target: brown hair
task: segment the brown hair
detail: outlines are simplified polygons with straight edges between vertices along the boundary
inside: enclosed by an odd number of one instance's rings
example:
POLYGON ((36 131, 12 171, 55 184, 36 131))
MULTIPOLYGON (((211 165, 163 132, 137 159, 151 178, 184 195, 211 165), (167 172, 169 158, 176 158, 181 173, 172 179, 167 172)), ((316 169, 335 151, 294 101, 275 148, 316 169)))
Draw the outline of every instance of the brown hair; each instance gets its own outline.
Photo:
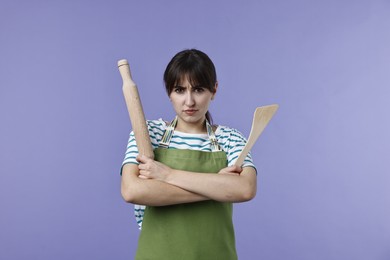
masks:
MULTIPOLYGON (((201 51, 194 49, 188 49, 180 52, 175 55, 168 64, 166 69, 164 73, 164 82, 166 90, 168 95, 170 95, 176 85, 182 81, 184 77, 187 77, 192 86, 200 86, 209 90, 210 92, 215 93, 216 91, 215 84, 216 86, 217 80, 215 66, 211 60, 206 54, 201 51)), ((212 119, 211 114, 207 111, 206 115, 206 119, 212 124, 212 119)))

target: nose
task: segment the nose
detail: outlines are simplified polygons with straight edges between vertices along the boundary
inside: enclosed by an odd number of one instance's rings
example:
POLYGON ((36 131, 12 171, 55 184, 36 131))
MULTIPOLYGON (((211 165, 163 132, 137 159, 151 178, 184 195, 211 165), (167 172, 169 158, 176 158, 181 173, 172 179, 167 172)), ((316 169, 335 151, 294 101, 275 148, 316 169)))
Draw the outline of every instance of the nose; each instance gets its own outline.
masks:
POLYGON ((194 106, 195 104, 195 102, 192 91, 188 91, 186 94, 185 105, 189 107, 194 106))

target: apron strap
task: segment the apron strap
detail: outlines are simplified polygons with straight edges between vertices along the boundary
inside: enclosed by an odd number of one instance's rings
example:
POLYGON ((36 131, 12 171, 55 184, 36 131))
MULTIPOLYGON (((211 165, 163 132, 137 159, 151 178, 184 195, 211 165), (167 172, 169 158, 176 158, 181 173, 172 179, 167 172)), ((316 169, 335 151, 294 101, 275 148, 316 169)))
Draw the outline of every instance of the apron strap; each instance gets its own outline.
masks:
POLYGON ((166 128, 162 137, 162 138, 159 143, 159 147, 164 148, 168 148, 172 137, 173 135, 174 130, 177 124, 177 115, 166 128))
MULTIPOLYGON (((177 115, 166 128, 166 129, 159 143, 159 147, 164 148, 168 148, 174 132, 174 130, 176 127, 178 119, 177 115)), ((218 151, 222 151, 222 150, 217 140, 214 132, 212 128, 207 119, 206 120, 206 126, 207 132, 211 145, 211 151, 214 152, 218 151)))

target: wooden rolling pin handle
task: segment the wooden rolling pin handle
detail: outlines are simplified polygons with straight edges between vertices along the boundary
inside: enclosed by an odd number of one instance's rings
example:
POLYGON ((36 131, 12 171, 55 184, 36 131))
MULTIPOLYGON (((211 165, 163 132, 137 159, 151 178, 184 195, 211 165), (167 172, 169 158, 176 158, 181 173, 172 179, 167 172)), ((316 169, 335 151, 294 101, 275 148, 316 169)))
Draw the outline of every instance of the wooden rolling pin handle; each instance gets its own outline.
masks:
POLYGON ((146 122, 142 106, 137 87, 135 83, 132 79, 129 64, 126 59, 118 61, 118 66, 123 82, 123 88, 122 88, 126 103, 130 119, 136 142, 138 150, 140 155, 144 155, 148 157, 153 159, 154 155, 146 122))

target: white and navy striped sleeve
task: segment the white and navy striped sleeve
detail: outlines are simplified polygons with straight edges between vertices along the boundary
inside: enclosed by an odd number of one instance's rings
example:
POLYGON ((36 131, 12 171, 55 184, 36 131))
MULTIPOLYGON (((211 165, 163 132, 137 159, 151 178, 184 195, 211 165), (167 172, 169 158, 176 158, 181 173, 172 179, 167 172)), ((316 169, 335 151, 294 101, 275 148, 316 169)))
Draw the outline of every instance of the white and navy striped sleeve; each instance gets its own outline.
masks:
MULTIPOLYGON (((227 155, 228 162, 228 166, 233 166, 236 161, 239 155, 245 146, 247 141, 245 137, 238 130, 224 126, 220 126, 216 134, 217 139, 220 145, 227 155)), ((250 152, 246 157, 243 163, 242 167, 246 167, 250 166, 256 169, 255 165, 253 163, 252 157, 250 152)))
MULTIPOLYGON (((158 143, 162 136, 166 126, 164 121, 160 119, 158 120, 147 120, 147 124, 150 137, 153 149, 157 148, 158 147, 158 143)), ((139 164, 136 159, 137 155, 139 154, 134 135, 134 133, 132 130, 129 137, 125 155, 122 165, 122 166, 128 163, 136 164, 138 165, 139 164)))
MULTIPOLYGON (((159 119, 160 120, 147 120, 147 124, 150 137, 153 149, 158 147, 158 142, 161 138, 165 129, 166 125, 163 120, 159 119)), ((139 164, 136 159, 139 152, 137 148, 133 130, 130 134, 125 155, 122 166, 128 163, 139 164)), ((134 204, 134 215, 140 230, 142 227, 142 223, 146 206, 134 204)))

